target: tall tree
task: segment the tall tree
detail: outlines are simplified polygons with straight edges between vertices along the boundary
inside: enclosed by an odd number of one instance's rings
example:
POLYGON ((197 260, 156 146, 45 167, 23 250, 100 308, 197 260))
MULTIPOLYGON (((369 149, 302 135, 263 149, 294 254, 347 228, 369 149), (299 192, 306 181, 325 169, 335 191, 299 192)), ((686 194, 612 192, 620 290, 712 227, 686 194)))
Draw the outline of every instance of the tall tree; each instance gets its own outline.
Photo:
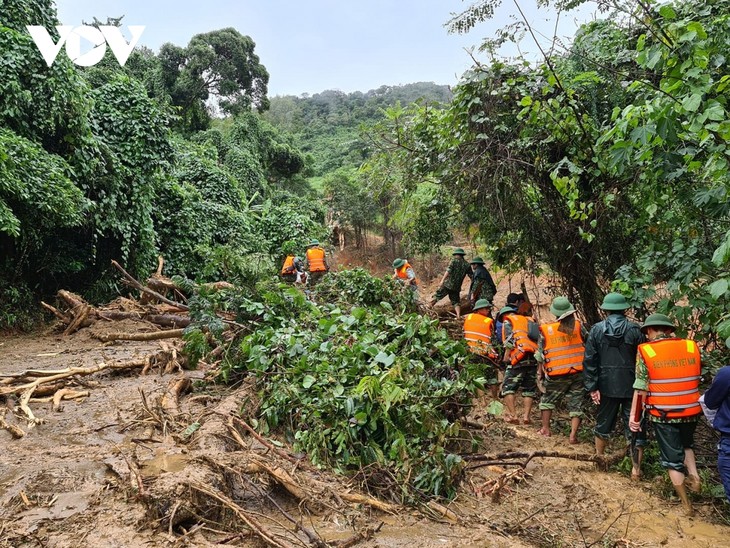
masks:
POLYGON ((235 114, 254 107, 260 112, 268 108, 267 86, 269 74, 254 52, 255 42, 231 27, 196 35, 185 48, 168 43, 163 45, 159 55, 162 65, 162 79, 174 105, 179 107, 183 126, 187 130, 205 129, 210 121, 208 102, 211 97, 224 113, 235 114))

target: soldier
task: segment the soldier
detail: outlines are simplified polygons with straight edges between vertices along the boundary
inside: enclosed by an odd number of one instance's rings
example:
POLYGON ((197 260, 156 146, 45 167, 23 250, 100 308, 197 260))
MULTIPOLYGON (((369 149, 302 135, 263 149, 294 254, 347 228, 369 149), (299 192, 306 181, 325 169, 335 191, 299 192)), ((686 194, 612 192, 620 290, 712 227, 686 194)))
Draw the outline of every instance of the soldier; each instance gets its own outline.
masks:
POLYGON ((441 280, 440 285, 432 299, 430 306, 432 307, 440 300, 448 295, 451 303, 455 309, 456 317, 460 319, 460 292, 463 281, 466 276, 473 277, 471 269, 469 265, 465 260, 465 251, 461 248, 455 248, 452 254, 453 257, 447 268, 441 280))
POLYGON ((540 338, 535 356, 538 363, 538 378, 545 377, 545 393, 541 399, 540 404, 542 427, 538 432, 544 436, 551 436, 550 423, 552 412, 560 401, 565 399, 571 420, 569 444, 578 444, 577 433, 583 414, 582 408, 585 391, 583 384, 583 367, 584 345, 588 332, 582 324, 575 316, 576 310, 566 297, 556 297, 551 304, 550 311, 558 321, 540 326, 540 338))
MULTIPOLYGON (((604 298, 601 308, 609 313, 605 320, 599 322, 592 326, 586 341, 584 359, 584 385, 594 404, 598 406, 594 431, 596 454, 603 455, 619 414, 623 414, 624 432, 627 440, 631 440, 631 432, 629 428, 629 415, 632 401, 636 359, 638 347, 644 340, 639 325, 628 320, 624 312, 630 307, 623 295, 616 293, 609 293, 604 298)), ((636 480, 640 479, 640 466, 647 437, 643 428, 636 437, 637 457, 632 468, 632 479, 636 480)))
POLYGON ((482 299, 492 302, 497 290, 493 280, 490 274, 484 265, 483 259, 479 257, 475 257, 470 262, 473 274, 469 290, 469 300, 472 307, 473 308, 477 300, 482 299))
POLYGON ((499 314, 503 321, 502 342, 505 349, 503 360, 507 365, 503 381, 501 393, 508 412, 505 416, 506 422, 515 424, 519 423, 516 411, 515 402, 516 392, 521 389, 524 407, 522 424, 530 424, 530 415, 537 388, 537 364, 534 354, 537 349, 537 342, 539 338, 539 330, 537 324, 526 316, 517 313, 510 307, 504 307, 499 314))
POLYGON ((495 348, 496 339, 495 335, 494 322, 491 316, 491 303, 485 299, 480 299, 474 304, 473 311, 464 318, 463 334, 475 361, 484 365, 483 373, 492 396, 496 400, 498 396, 499 382, 496 364, 500 356, 495 348))
POLYGON ((393 277, 414 290, 417 290, 418 284, 417 278, 413 269, 406 259, 398 258, 393 261, 394 276, 393 277))
POLYGON ((308 273, 308 281, 313 286, 330 270, 326 260, 325 251, 319 244, 318 240, 312 239, 307 246, 306 255, 306 266, 308 273))
POLYGON ((697 493, 701 490, 701 482, 697 470, 694 451, 694 433, 702 411, 699 401, 699 383, 701 376, 701 356, 697 344, 691 340, 674 337, 675 326, 667 316, 662 314, 653 314, 647 317, 641 328, 649 341, 639 345, 637 356, 630 428, 637 433, 642 424, 632 418, 638 416, 642 403, 653 425, 660 452, 661 464, 666 470, 688 516, 693 516, 693 509, 685 488, 697 493))

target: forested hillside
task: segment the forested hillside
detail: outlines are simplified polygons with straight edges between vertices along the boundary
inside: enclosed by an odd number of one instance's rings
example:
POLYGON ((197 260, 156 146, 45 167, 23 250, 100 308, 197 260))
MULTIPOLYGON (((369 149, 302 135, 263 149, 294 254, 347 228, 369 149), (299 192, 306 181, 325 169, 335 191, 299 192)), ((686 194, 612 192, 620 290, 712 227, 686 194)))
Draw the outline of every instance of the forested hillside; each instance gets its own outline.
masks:
POLYGON ((293 96, 275 96, 270 101, 270 108, 264 115, 265 119, 281 130, 292 135, 298 147, 312 158, 311 172, 313 176, 321 177, 340 168, 358 168, 369 155, 370 147, 362 132, 382 119, 384 110, 399 104, 405 106, 418 101, 445 104, 452 98, 449 86, 425 82, 396 86, 384 86, 365 92, 344 93, 336 90, 329 90, 311 95, 293 96))

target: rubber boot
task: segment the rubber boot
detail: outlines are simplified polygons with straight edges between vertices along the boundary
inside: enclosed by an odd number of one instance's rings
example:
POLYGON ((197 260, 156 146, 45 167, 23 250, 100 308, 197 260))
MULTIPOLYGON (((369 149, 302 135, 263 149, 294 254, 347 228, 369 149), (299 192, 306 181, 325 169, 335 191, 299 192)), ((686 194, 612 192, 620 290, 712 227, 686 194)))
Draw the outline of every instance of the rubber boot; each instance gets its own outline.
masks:
POLYGON ((689 517, 693 517, 694 513, 692 505, 690 501, 684 484, 674 485, 675 490, 682 503, 685 513, 689 517))

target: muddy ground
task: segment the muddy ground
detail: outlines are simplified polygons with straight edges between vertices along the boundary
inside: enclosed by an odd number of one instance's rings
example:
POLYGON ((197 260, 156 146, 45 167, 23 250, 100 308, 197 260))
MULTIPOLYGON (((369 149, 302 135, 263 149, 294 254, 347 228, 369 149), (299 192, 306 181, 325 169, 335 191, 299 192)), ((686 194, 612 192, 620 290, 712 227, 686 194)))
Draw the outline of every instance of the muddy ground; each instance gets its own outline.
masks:
MULTIPOLYGON (((140 501, 127 467, 138 465, 146 488, 187 466, 187 446, 158 431, 151 433, 145 420, 140 390, 152 401, 178 373, 162 376, 156 371, 141 377, 138 371, 100 374, 87 380, 91 394, 85 401, 65 402, 62 411, 53 413, 49 404, 31 404, 35 414, 46 422, 29 429, 21 419, 8 418, 27 430, 27 436, 15 441, 7 432, 0 432, 0 546, 98 547, 173 546, 209 546, 228 539, 227 545, 262 546, 258 539, 199 531, 184 538, 184 530, 157 527, 147 505, 140 501)), ((352 533, 354 523, 383 527, 360 546, 426 547, 453 546, 724 546, 730 536, 730 527, 720 525, 714 506, 697 501, 698 516, 687 519, 676 502, 656 497, 650 479, 636 486, 619 473, 598 471, 593 464, 560 459, 533 459, 527 467, 528 476, 518 483, 508 482, 499 502, 478 495, 485 484, 508 469, 494 466, 469 472, 459 496, 449 507, 458 517, 458 522, 434 519, 417 510, 403 509, 394 515, 362 507, 351 509, 357 516, 322 513, 311 517, 311 526, 327 541, 341 540, 352 533)), ((155 350, 158 343, 121 342, 101 344, 83 331, 67 337, 50 332, 31 336, 3 337, 0 348, 0 371, 5 374, 32 368, 58 369, 72 365, 90 365, 103 360, 126 360, 155 350)), ((536 425, 508 426, 476 409, 471 418, 486 425, 485 446, 490 453, 549 449, 586 454, 592 450, 589 440, 571 447, 563 434, 547 439, 535 434, 536 425)), ((203 397, 196 390, 185 398, 213 405, 223 399, 222 394, 203 397)), ((273 506, 261 502, 259 513, 277 515, 273 506)), ((183 374, 196 379, 203 377, 203 371, 187 371, 183 374)), ((193 419, 205 424, 203 411, 193 419)))
MULTIPOLYGON (((50 403, 31 403, 34 414, 45 421, 31 428, 13 408, 17 401, 8 399, 6 420, 26 430, 24 438, 14 440, 8 432, 0 429, 0 547, 265 546, 236 516, 221 517, 221 528, 193 514, 178 520, 194 482, 206 480, 210 458, 236 466, 254 454, 300 478, 309 467, 275 457, 272 450, 243 432, 238 446, 220 432, 206 439, 201 433, 251 405, 250 395, 230 397, 230 389, 212 390, 201 382, 206 370, 163 373, 154 368, 142 376, 139 368, 126 371, 104 372, 83 379, 89 398, 64 403, 60 412, 52 412, 50 403), (154 421, 149 411, 173 380, 183 376, 193 379, 193 390, 181 399, 179 415, 154 421), (201 425, 198 433, 189 433, 192 424, 201 425), (189 486, 175 491, 176 484, 189 486)), ((391 512, 378 511, 367 504, 345 504, 335 493, 357 488, 344 478, 317 471, 306 472, 321 487, 322 501, 297 502, 272 480, 251 491, 228 493, 271 531, 281 526, 283 511, 295 516, 329 546, 371 529, 369 537, 352 544, 365 547, 421 547, 622 546, 713 547, 730 545, 730 530, 716 504, 708 498, 696 497, 696 517, 685 517, 677 501, 660 496, 661 479, 647 478, 637 485, 617 471, 601 471, 593 463, 557 458, 534 458, 523 474, 507 480, 497 501, 486 491, 494 482, 516 468, 496 465, 468 471, 457 499, 447 505, 452 514, 442 517, 429 509, 399 508, 391 512)), ((27 336, 0 336, 0 376, 32 369, 56 369, 132 359, 158 351, 161 343, 122 341, 102 343, 90 336, 91 327, 65 337, 51 329, 27 336)), ((487 400, 482 400, 468 419, 486 426, 483 431, 472 430, 481 437, 483 453, 551 450, 590 456, 594 448, 587 429, 578 445, 570 446, 564 433, 568 419, 559 416, 555 435, 548 439, 537 434, 537 410, 530 425, 508 425, 486 413, 487 400)), ((499 277, 502 300, 515 280, 499 277)), ((620 440, 611 446, 615 454, 624 451, 620 440)), ((305 546, 312 544, 305 539, 284 545, 305 546)))

